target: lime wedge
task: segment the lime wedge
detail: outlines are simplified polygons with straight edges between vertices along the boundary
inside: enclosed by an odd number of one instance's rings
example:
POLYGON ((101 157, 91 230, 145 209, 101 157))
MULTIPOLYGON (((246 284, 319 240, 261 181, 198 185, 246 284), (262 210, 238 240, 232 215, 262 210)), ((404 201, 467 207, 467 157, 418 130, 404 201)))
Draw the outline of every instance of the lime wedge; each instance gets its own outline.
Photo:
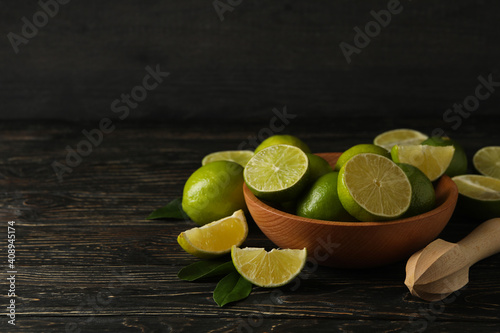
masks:
POLYGON ((205 165, 211 162, 223 160, 224 161, 230 161, 235 162, 239 164, 244 167, 254 154, 253 151, 243 150, 236 150, 232 151, 224 151, 216 152, 209 154, 204 157, 202 161, 202 165, 205 165))
POLYGON ((177 239, 180 246, 187 252, 197 257, 207 259, 214 258, 229 253, 233 245, 240 246, 246 238, 248 233, 248 228, 245 216, 242 210, 238 210, 233 215, 207 224, 203 226, 190 229, 179 234, 177 239))
POLYGON ((464 195, 471 198, 483 201, 500 201, 500 180, 495 178, 479 175, 462 175, 451 178, 457 185, 460 194, 464 195))
POLYGON ((287 145, 274 145, 262 150, 253 156, 247 164, 244 170, 244 180, 251 191, 258 197, 265 200, 276 201, 289 201, 295 199, 308 183, 309 173, 309 161, 307 155, 298 147, 287 145))
POLYGON ((401 145, 408 145, 419 144, 428 138, 428 136, 418 131, 411 129, 393 129, 395 130, 386 131, 375 137, 374 142, 375 145, 381 146, 390 151, 394 145, 398 144, 401 145))
POLYGON ((411 200, 412 189, 408 178, 402 169, 389 159, 380 155, 369 153, 363 153, 353 157, 340 169, 338 188, 339 198, 342 204, 349 214, 362 221, 379 221, 395 219, 401 216, 409 209, 411 200))
POLYGON ((399 163, 406 163, 414 166, 418 168, 432 181, 434 181, 444 174, 451 162, 454 155, 455 149, 453 146, 440 146, 418 145, 395 145, 391 151, 391 155, 394 162, 399 163))
POLYGON ((265 287, 277 287, 282 286, 290 282, 300 273, 304 266, 307 258, 307 252, 305 248, 301 250, 293 249, 274 249, 268 252, 261 248, 240 248, 233 246, 231 252, 232 260, 234 265, 237 270, 245 279, 258 286, 265 287))
POLYGON ((445 172, 445 174, 451 177, 464 174, 466 173, 468 163, 466 154, 462 146, 455 141, 447 137, 431 137, 421 143, 422 145, 441 146, 454 146, 455 150, 452 160, 449 166, 445 172))
POLYGON ((473 162, 474 166, 478 172, 484 175, 500 179, 500 146, 490 146, 482 148, 474 154, 473 158, 473 162))

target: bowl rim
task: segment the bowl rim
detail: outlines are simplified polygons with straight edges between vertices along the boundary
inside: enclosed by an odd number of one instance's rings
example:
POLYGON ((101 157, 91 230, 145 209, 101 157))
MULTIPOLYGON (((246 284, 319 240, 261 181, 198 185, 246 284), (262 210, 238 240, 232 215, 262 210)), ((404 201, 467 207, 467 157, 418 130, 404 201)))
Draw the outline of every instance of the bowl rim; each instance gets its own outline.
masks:
MULTIPOLYGON (((416 220, 423 220, 438 214, 448 209, 456 204, 458 197, 458 188, 452 179, 446 175, 442 175, 435 184, 435 188, 449 184, 451 185, 450 192, 445 198, 443 202, 430 211, 417 215, 412 216, 405 218, 393 220, 374 222, 376 221, 358 222, 332 221, 313 219, 299 216, 282 211, 270 206, 256 197, 243 182, 243 189, 245 200, 249 200, 261 208, 272 214, 281 216, 282 217, 316 225, 346 226, 356 226, 375 227, 410 223, 416 220)), ((329 153, 318 153, 319 156, 327 154, 342 154, 338 152, 333 152, 329 153)))

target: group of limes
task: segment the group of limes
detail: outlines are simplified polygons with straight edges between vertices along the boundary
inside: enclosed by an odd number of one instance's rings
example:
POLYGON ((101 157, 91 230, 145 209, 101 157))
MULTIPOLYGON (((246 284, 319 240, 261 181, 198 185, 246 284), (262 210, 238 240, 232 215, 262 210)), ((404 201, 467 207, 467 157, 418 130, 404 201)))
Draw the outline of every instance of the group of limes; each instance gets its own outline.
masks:
POLYGON ((333 168, 325 159, 312 153, 309 147, 299 138, 289 135, 275 135, 265 140, 253 151, 228 151, 212 153, 204 158, 201 167, 191 175, 184 187, 182 206, 186 214, 201 227, 191 229, 180 234, 177 241, 186 251, 200 258, 212 258, 231 252, 233 264, 240 274, 252 283, 262 286, 278 286, 289 282, 298 274, 305 264, 307 250, 293 250, 287 249, 267 251, 257 248, 239 248, 246 238, 248 229, 244 213, 246 209, 242 188, 244 182, 255 196, 275 207, 303 217, 331 221, 388 221, 424 213, 433 209, 436 203, 433 183, 445 174, 453 178, 458 187, 463 203, 473 209, 500 215, 500 147, 486 147, 478 151, 473 158, 474 167, 483 175, 467 175, 467 157, 461 146, 450 138, 432 137, 411 129, 399 129, 385 132, 375 137, 373 143, 355 145, 341 154, 333 168))

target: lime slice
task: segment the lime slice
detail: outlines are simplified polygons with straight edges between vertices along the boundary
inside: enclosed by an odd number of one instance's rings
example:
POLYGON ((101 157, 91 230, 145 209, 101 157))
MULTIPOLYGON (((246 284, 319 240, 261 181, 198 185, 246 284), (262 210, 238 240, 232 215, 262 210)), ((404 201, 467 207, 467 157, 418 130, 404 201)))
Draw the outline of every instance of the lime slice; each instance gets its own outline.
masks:
POLYGON ((247 236, 248 230, 246 219, 242 210, 238 210, 233 215, 207 224, 203 226, 190 229, 179 234, 177 240, 180 246, 187 252, 199 258, 208 259, 217 257, 229 253, 233 245, 239 246, 243 243, 247 236))
POLYGON ((384 148, 380 146, 373 144, 359 144, 350 148, 342 153, 338 159, 335 166, 335 171, 339 171, 341 168, 349 159, 358 154, 365 153, 369 153, 378 154, 390 158, 390 153, 384 148))
POLYGON ((411 129, 397 129, 393 130, 387 131, 375 137, 374 144, 383 147, 389 151, 391 151, 392 147, 397 144, 402 145, 408 145, 419 144, 428 138, 428 136, 418 131, 411 129))
POLYGON ((418 168, 432 181, 434 181, 444 174, 451 162, 454 155, 455 149, 453 146, 440 146, 418 145, 395 145, 391 151, 391 155, 394 162, 401 163, 406 163, 414 166, 418 168))
POLYGON ((397 218, 404 214, 410 206, 412 189, 409 180, 401 168, 389 159, 380 155, 369 153, 363 153, 353 157, 340 169, 339 176, 338 192, 340 201, 349 214, 362 221, 378 221, 389 220, 397 218))
POLYGON ((452 178, 459 190, 459 203, 457 206, 468 216, 479 219, 486 219, 500 216, 500 179, 481 175, 460 175, 452 178))
POLYGON ((307 258, 307 252, 306 248, 301 250, 293 249, 273 249, 267 253, 263 248, 240 248, 233 246, 231 250, 231 254, 233 263, 238 272, 247 280, 256 285, 262 287, 277 287, 282 286, 290 282, 300 273, 304 266, 307 258))
POLYGON ((233 151, 224 151, 216 152, 209 154, 204 157, 202 161, 202 165, 205 165, 211 162, 223 160, 224 161, 230 161, 235 162, 239 164, 244 167, 254 154, 253 151, 243 150, 237 150, 233 151))
POLYGON ((476 152, 473 158, 473 162, 474 166, 478 172, 484 175, 500 179, 500 146, 488 146, 490 147, 485 147, 476 152))
POLYGON ((460 194, 464 195, 471 198, 483 201, 500 201, 500 180, 495 178, 479 175, 463 175, 454 177, 452 179, 457 185, 460 194))
POLYGON ((311 153, 311 151, 307 144, 297 137, 290 135, 274 135, 264 140, 255 150, 255 154, 256 153, 266 148, 274 145, 283 144, 289 145, 297 147, 301 149, 306 153, 311 153))
POLYGON ((253 156, 244 169, 244 180, 251 191, 258 197, 265 200, 278 201, 289 201, 296 198, 307 184, 309 176, 309 161, 307 155, 300 148, 288 145, 274 145, 262 150, 253 156))

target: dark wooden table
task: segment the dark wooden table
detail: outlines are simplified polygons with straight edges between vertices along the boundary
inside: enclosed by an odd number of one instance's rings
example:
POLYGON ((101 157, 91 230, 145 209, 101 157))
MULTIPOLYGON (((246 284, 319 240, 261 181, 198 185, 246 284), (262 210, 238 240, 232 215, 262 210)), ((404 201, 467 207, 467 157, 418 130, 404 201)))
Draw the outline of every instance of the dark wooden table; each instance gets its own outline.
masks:
MULTIPOLYGON (((400 332, 500 332, 500 254, 474 265, 470 273, 470 284, 444 302, 429 303, 411 296, 403 283, 405 262, 369 270, 344 270, 322 267, 307 269, 298 288, 287 286, 272 290, 255 287, 248 299, 219 308, 212 299, 215 281, 191 283, 179 280, 176 275, 180 268, 197 260, 178 247, 176 236, 194 225, 190 220, 145 220, 148 213, 181 195, 184 181, 198 167, 203 156, 212 151, 236 149, 244 142, 265 132, 270 122, 227 123, 212 121, 164 123, 123 123, 112 118, 114 127, 91 152, 81 142, 86 139, 82 131, 98 128, 100 122, 80 123, 52 122, 4 122, 0 124, 0 209, 2 237, 2 307, 5 312, 11 298, 7 297, 7 245, 8 221, 15 221, 15 275, 16 327, 6 323, 10 320, 4 313, 0 327, 1 332, 327 332, 400 332), (54 160, 66 165, 67 146, 87 154, 80 161, 74 160, 60 182, 53 168, 54 160)), ((392 128, 411 127, 428 133, 440 126, 463 144, 470 158, 482 146, 500 144, 499 117, 481 118, 479 113, 465 119, 457 131, 445 126, 439 111, 435 117, 402 119, 394 118, 336 118, 313 124, 301 119, 292 120, 285 131, 303 138, 315 152, 341 151, 357 143, 371 141, 376 134, 392 128)), ((470 232, 478 222, 455 214, 440 237, 455 243, 470 232)), ((273 244, 252 224, 245 245, 272 248, 273 244)))

